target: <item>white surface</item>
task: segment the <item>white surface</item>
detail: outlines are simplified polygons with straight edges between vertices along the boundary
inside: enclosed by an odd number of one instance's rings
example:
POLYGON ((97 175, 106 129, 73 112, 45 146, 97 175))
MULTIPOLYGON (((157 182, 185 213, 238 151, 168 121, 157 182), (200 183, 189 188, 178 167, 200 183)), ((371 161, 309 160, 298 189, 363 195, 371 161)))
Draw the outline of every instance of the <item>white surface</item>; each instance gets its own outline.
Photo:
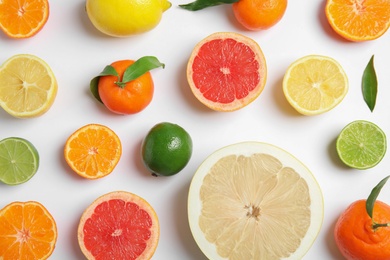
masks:
MULTIPOLYGON (((0 110, 0 138, 18 136, 30 140, 37 148, 40 154, 41 162, 38 173, 27 183, 14 187, 0 185, 0 208, 13 201, 37 200, 45 205, 55 218, 58 226, 58 241, 51 259, 84 259, 77 243, 76 229, 83 210, 100 195, 115 190, 125 190, 133 192, 148 200, 157 212, 161 225, 161 235, 159 244, 153 259, 205 259, 190 234, 187 217, 187 192, 192 175, 203 160, 214 151, 226 145, 251 140, 270 143, 286 150, 303 162, 315 175, 324 193, 325 210, 324 221, 321 232, 305 259, 341 259, 333 239, 333 226, 339 214, 353 201, 367 197, 372 188, 389 173, 389 152, 376 168, 363 171, 348 169, 341 164, 335 151, 335 139, 345 125, 356 119, 365 119, 376 123, 390 136, 390 92, 389 53, 390 31, 376 41, 361 43, 347 42, 336 35, 327 23, 324 13, 325 0, 308 0, 290 1, 284 17, 277 25, 266 31, 250 32, 237 25, 230 6, 219 6, 192 13, 177 6, 188 1, 172 1, 172 6, 164 15, 161 23, 154 30, 142 35, 129 38, 113 38, 102 35, 91 25, 84 10, 84 0, 64 1, 52 0, 50 17, 45 27, 33 38, 22 40, 12 40, 0 33, 0 63, 17 53, 29 53, 39 56, 51 66, 59 83, 58 95, 52 108, 42 117, 24 120, 13 118, 0 110), (216 31, 235 31, 253 38, 259 43, 266 57, 268 65, 268 80, 262 95, 246 108, 230 113, 213 112, 202 105, 194 98, 186 82, 186 66, 190 53, 197 42, 216 31), (301 116, 292 109, 283 96, 281 83, 288 64, 307 54, 318 54, 331 56, 340 62, 349 77, 350 91, 340 105, 325 114, 313 117, 301 116), (152 71, 155 84, 155 95, 151 104, 141 113, 130 116, 120 116, 111 113, 93 99, 89 91, 89 81, 108 64, 119 59, 137 59, 146 55, 153 55, 166 64, 166 68, 152 71), (82 179, 72 172, 65 162, 63 156, 63 146, 68 136, 81 126, 91 123, 98 123, 106 125, 115 131, 121 139, 123 147, 122 158, 112 174, 102 179, 94 181, 82 179), (163 121, 169 121, 183 126, 192 136, 194 145, 193 156, 187 166, 180 174, 167 178, 153 178, 143 168, 140 156, 140 144, 147 131, 155 124, 163 121), (371 113, 363 100, 361 90, 361 79, 364 68, 374 53, 379 83, 379 92, 375 111, 371 113)), ((385 200, 390 194, 390 184, 383 189, 379 199, 385 200)))

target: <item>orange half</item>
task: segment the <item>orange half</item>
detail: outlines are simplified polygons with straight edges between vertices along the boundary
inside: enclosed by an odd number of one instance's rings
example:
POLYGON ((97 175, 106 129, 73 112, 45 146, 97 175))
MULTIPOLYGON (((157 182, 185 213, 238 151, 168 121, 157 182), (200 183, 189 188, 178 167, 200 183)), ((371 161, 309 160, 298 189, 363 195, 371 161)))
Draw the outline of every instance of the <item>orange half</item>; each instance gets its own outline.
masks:
POLYGON ((328 0, 326 4, 325 11, 328 22, 335 31, 337 33, 346 39, 352 41, 365 41, 377 39, 385 33, 390 26, 390 0, 367 0, 363 1, 359 0, 328 0))
POLYGON ((57 236, 57 227, 54 219, 44 206, 37 202, 29 201, 27 202, 14 202, 9 204, 0 211, 0 259, 4 260, 27 259, 47 259, 52 253, 55 247, 57 236))
POLYGON ((253 39, 237 33, 231 32, 219 32, 210 35, 198 43, 195 47, 189 59, 187 67, 187 79, 191 89, 196 98, 202 103, 213 110, 220 111, 233 111, 245 107, 257 98, 264 88, 267 76, 267 68, 265 58, 259 45, 253 39))
POLYGON ((2 0, 0 3, 0 27, 9 37, 14 38, 26 38, 31 37, 38 33, 43 27, 46 23, 48 19, 49 15, 49 5, 48 0, 2 0))
POLYGON ((66 161, 73 171, 74 171, 81 176, 88 179, 95 179, 103 177, 109 174, 113 171, 120 159, 122 151, 121 143, 119 137, 112 130, 105 126, 96 124, 89 124, 75 131, 68 139, 65 145, 64 152, 64 156, 66 161))

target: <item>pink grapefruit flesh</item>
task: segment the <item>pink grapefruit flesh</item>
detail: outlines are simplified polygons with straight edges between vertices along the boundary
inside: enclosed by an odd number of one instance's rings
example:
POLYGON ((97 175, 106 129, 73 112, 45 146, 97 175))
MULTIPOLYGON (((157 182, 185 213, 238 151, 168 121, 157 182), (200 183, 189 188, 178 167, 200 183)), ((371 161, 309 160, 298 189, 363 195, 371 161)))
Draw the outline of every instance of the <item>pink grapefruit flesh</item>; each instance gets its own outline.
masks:
POLYGON ((246 106, 257 98, 263 90, 266 82, 267 74, 266 60, 259 45, 252 39, 237 33, 231 32, 219 32, 210 35, 198 43, 195 47, 188 62, 187 69, 187 79, 193 93, 198 100, 205 105, 210 108, 217 111, 234 111, 246 106))

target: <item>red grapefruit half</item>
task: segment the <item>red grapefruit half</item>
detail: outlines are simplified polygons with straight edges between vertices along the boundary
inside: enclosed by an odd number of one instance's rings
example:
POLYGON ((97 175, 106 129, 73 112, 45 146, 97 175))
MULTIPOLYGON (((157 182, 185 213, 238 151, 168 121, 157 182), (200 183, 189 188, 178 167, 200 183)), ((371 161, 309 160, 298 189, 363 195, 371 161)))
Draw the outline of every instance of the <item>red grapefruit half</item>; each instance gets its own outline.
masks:
POLYGON ((231 32, 218 32, 208 36, 196 45, 190 57, 187 67, 187 79, 191 89, 196 98, 202 103, 213 110, 220 111, 234 111, 246 106, 257 98, 263 90, 266 83, 267 73, 266 61, 260 46, 253 39, 237 33, 231 32))
POLYGON ((98 260, 111 259, 123 260, 142 259, 151 259, 157 247, 159 238, 159 222, 156 214, 154 210, 147 201, 136 195, 129 192, 121 191, 115 191, 101 196, 92 203, 83 213, 78 226, 78 239, 81 250, 87 259, 94 259, 98 260))

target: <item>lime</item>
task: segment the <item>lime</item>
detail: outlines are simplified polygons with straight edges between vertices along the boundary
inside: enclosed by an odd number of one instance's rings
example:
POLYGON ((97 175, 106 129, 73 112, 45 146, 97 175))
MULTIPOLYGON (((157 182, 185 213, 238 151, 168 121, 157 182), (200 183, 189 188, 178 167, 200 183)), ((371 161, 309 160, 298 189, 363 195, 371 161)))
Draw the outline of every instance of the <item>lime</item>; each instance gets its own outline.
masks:
POLYGON ((340 158, 347 166, 358 169, 365 169, 372 168, 380 162, 385 155, 387 146, 385 133, 376 125, 374 123, 362 120, 356 120, 344 127, 337 139, 336 146, 337 151, 340 158))
POLYGON ((161 122, 163 123, 156 124, 147 134, 143 141, 141 150, 143 162, 146 167, 153 175, 158 176, 160 175, 165 176, 170 176, 178 173, 186 166, 190 159, 192 154, 192 140, 189 134, 179 125, 166 122, 161 122))
POLYGON ((32 143, 22 138, 14 137, 10 137, 0 141, 0 181, 6 184, 11 185, 15 185, 23 183, 27 181, 32 178, 37 171, 39 166, 39 156, 38 152, 32 143))

